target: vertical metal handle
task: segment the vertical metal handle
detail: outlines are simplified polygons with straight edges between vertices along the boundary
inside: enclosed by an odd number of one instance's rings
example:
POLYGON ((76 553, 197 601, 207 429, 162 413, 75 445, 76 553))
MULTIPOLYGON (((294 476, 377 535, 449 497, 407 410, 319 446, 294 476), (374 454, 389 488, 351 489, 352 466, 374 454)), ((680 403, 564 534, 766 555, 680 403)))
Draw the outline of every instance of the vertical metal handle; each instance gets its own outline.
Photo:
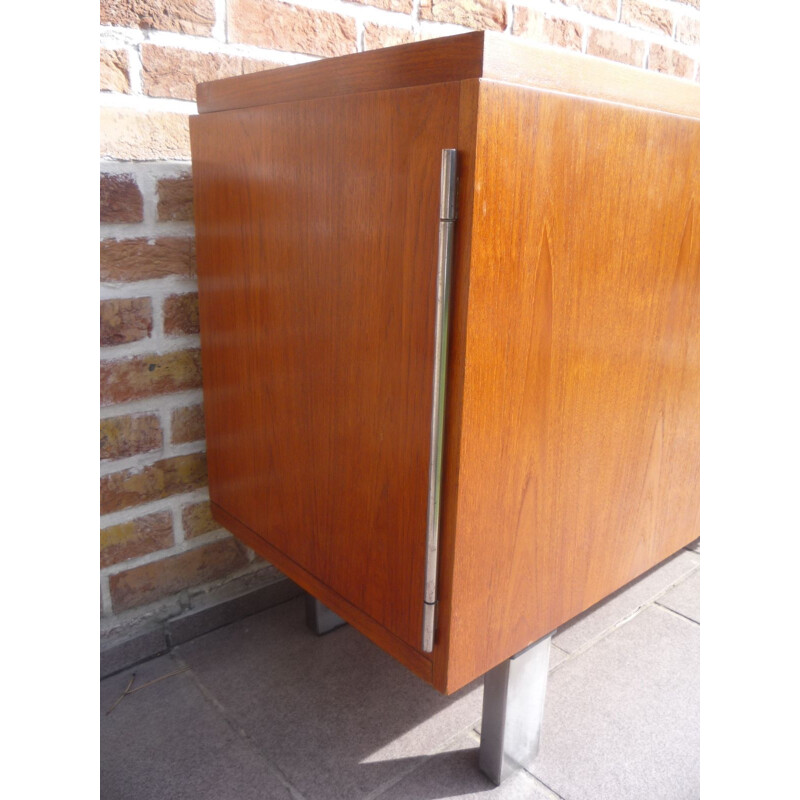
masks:
POLYGON ((437 594, 437 580, 444 413, 450 291, 456 211, 457 160, 456 149, 443 149, 441 159, 438 254, 437 263, 434 356, 432 391, 431 429, 426 540, 425 589, 423 610, 422 650, 427 653, 433 651, 437 594))

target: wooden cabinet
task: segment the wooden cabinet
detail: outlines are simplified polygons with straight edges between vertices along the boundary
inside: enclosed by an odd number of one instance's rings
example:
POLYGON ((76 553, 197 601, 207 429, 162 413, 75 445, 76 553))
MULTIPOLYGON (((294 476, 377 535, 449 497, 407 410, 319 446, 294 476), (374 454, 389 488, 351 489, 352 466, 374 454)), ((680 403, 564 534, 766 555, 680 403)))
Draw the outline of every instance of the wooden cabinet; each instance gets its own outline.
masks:
POLYGON ((438 690, 451 693, 575 616, 699 536, 699 88, 683 81, 569 53, 536 49, 479 32, 211 82, 198 87, 199 115, 191 119, 203 371, 210 492, 215 519, 438 690), (438 490, 435 635, 431 652, 422 647, 426 565, 430 524, 433 396, 436 364, 442 150, 455 149, 459 188, 444 344, 441 469, 438 490))

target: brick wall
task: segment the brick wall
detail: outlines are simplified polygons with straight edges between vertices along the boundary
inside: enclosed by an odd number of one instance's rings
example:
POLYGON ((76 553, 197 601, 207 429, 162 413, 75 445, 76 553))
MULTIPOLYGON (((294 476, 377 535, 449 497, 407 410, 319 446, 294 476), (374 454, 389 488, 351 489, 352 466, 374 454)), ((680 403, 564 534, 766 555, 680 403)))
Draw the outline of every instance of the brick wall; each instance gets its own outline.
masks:
POLYGON ((147 619, 169 617, 225 582, 268 582, 277 579, 276 571, 216 526, 209 514, 205 457, 193 229, 188 116, 195 113, 196 82, 475 29, 485 29, 699 81, 700 0, 350 0, 101 0, 100 55, 101 156, 100 165, 101 277, 100 322, 101 358, 101 610, 105 634, 121 633, 147 619))

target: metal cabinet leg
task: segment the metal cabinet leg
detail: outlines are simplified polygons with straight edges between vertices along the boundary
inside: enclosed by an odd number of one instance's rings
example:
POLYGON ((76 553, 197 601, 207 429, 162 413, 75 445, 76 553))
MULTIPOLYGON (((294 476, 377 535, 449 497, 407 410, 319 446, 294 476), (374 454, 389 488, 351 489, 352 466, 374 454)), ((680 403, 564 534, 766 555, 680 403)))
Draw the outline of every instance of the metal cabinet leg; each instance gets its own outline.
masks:
POLYGON ((306 593, 306 623, 309 628, 318 635, 323 635, 341 626, 346 624, 346 621, 330 610, 322 603, 311 595, 306 593))
POLYGON ((531 766, 538 752, 549 664, 551 633, 486 673, 484 677, 484 693, 479 764, 481 771, 497 785, 518 768, 531 766))

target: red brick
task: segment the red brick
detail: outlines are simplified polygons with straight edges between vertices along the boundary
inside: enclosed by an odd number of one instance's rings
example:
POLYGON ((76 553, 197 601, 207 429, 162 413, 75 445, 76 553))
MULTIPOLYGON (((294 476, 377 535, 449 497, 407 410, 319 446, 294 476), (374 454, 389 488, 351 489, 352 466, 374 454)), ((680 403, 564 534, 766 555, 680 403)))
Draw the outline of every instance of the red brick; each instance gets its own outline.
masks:
POLYGON ((100 49, 100 90, 111 91, 125 93, 130 93, 129 63, 127 51, 119 49, 100 49))
POLYGON ((220 528, 220 525, 212 518, 210 503, 207 501, 184 506, 182 510, 182 519, 185 538, 195 538, 220 528))
MULTIPOLYGON (((243 57, 213 53, 203 53, 194 51, 143 44, 141 49, 143 89, 146 95, 191 100, 196 100, 196 83, 244 74, 243 57)), ((262 69, 267 69, 273 65, 268 62, 262 62, 262 69)))
POLYGON ((676 32, 676 37, 678 41, 685 44, 696 45, 700 44, 700 20, 695 18, 686 17, 682 17, 677 21, 676 32))
POLYGON ((323 56, 334 56, 356 52, 356 29, 354 19, 337 13, 291 5, 279 0, 228 0, 228 36, 230 42, 238 42, 280 50, 323 56))
POLYGON ((243 57, 242 60, 242 70, 243 74, 248 74, 286 66, 282 64, 253 58, 243 57))
POLYGON ((413 6, 413 0, 349 0, 349 2, 354 2, 364 5, 368 5, 387 10, 402 13, 411 13, 413 6))
POLYGON ((101 531, 100 558, 102 567, 107 567, 120 562, 173 546, 174 542, 172 515, 170 511, 163 511, 137 518, 131 521, 108 527, 101 531))
POLYGON ((148 296, 138 298, 113 299, 101 301, 100 308, 100 346, 111 346, 140 340, 150 336, 153 323, 151 301, 148 296))
POLYGON ((158 416, 152 413, 124 415, 103 419, 100 424, 100 444, 101 460, 108 459, 118 459, 156 450, 161 448, 163 442, 162 433, 158 416))
POLYGON ((109 583, 114 613, 154 602, 194 586, 223 578, 247 565, 247 560, 243 549, 235 539, 228 538, 110 576, 109 583))
POLYGON ((590 30, 588 39, 587 54, 637 66, 642 66, 645 50, 645 46, 643 42, 609 31, 590 30))
POLYGON ((143 198, 135 179, 133 175, 127 174, 100 174, 100 223, 134 223, 143 221, 143 198))
POLYGON ((364 26, 364 46, 365 50, 370 50, 393 46, 408 43, 415 40, 415 35, 412 30, 393 27, 367 22, 364 26))
POLYGON ((581 50, 582 42, 583 26, 579 23, 563 19, 547 17, 542 13, 523 7, 515 6, 512 29, 512 34, 526 37, 540 43, 549 44, 568 49, 581 50))
POLYGON ((193 189, 192 176, 188 174, 179 177, 162 179, 158 181, 157 187, 158 195, 158 204, 157 211, 159 221, 193 221, 193 189))
POLYGON ((419 13, 421 19, 457 24, 474 29, 505 30, 507 23, 507 17, 506 6, 503 0, 420 0, 419 13))
POLYGON ((673 49, 657 44, 652 44, 650 48, 648 68, 655 71, 679 77, 691 79, 693 77, 695 64, 691 58, 673 49))
POLYGON ((194 239, 185 237, 165 237, 152 240, 141 238, 102 241, 100 247, 100 262, 101 280, 109 282, 128 282, 160 278, 173 275, 194 276, 195 269, 194 239))
POLYGON ((159 30, 202 35, 207 35, 211 33, 215 20, 213 0, 101 0, 100 7, 101 24, 159 30))
POLYGON ((564 5, 574 7, 592 14, 612 20, 617 20, 617 0, 554 0, 564 5))
POLYGON ((653 6, 640 0, 623 0, 621 22, 632 27, 659 31, 671 37, 674 22, 672 13, 667 9, 653 6))
POLYGON ((169 335, 187 335, 199 333, 199 321, 198 298, 197 292, 168 296, 164 302, 164 332, 169 335))
POLYGON ((172 443, 179 444, 197 441, 205 439, 204 413, 202 404, 173 409, 171 418, 172 436, 172 443))
POLYGON ((168 112, 144 112, 122 108, 100 108, 100 156, 123 160, 146 160, 165 159, 186 160, 190 159, 190 148, 188 115, 168 112))
POLYGON ((197 348, 159 355, 146 355, 111 361, 101 362, 101 402, 103 406, 148 397, 171 393, 200 387, 202 379, 201 373, 200 352, 197 348))
POLYGON ((195 453, 158 460, 149 466, 115 472, 101 477, 100 490, 102 515, 194 490, 207 485, 207 474, 205 453, 195 453))

